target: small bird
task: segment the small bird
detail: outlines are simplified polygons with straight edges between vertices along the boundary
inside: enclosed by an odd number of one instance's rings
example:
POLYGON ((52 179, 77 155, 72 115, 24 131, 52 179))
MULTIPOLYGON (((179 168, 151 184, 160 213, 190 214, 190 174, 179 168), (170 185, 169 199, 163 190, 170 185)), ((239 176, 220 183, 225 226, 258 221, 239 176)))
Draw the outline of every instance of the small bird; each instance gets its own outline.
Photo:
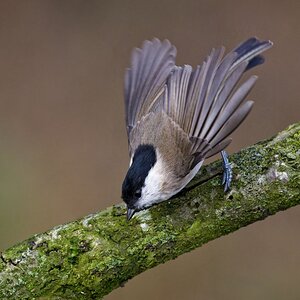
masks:
POLYGON ((252 76, 239 86, 237 86, 244 72, 264 62, 264 57, 260 54, 272 46, 272 41, 261 41, 253 36, 239 45, 224 57, 225 47, 213 49, 204 62, 194 69, 189 65, 175 66, 176 48, 167 40, 161 41, 155 38, 151 41, 145 41, 141 49, 137 48, 132 52, 131 67, 127 69, 125 77, 125 111, 130 160, 130 165, 122 186, 122 198, 127 205, 127 220, 131 219, 135 212, 148 208, 153 205, 169 199, 180 191, 189 183, 199 170, 205 159, 221 152, 223 161, 224 173, 223 178, 224 190, 228 191, 232 177, 232 172, 225 149, 231 142, 229 136, 241 123, 249 113, 253 105, 253 101, 244 101, 258 77, 252 76))

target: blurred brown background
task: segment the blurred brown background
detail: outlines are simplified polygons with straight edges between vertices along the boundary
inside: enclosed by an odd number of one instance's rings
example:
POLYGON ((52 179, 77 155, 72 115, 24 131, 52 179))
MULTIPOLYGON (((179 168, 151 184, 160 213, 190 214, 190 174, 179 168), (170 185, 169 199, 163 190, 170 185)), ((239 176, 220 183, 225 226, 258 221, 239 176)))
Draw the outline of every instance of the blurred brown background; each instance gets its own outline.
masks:
MULTIPOLYGON (((229 49, 252 35, 273 40, 276 45, 267 54, 267 63, 253 72, 261 77, 250 97, 256 101, 255 107, 248 119, 235 134, 229 153, 273 135, 290 124, 300 120, 300 89, 299 84, 300 56, 300 1, 212 1, 204 0, 182 1, 82 1, 0 1, 0 251, 34 234, 120 202, 120 186, 128 164, 127 144, 123 119, 123 73, 129 62, 131 49, 151 37, 168 38, 178 47, 178 64, 189 63, 195 65, 201 62, 212 48, 223 44, 229 49)), ((111 294, 105 299, 273 299, 300 299, 300 239, 299 235, 300 211, 299 206, 210 243, 173 261, 142 274, 111 294)))

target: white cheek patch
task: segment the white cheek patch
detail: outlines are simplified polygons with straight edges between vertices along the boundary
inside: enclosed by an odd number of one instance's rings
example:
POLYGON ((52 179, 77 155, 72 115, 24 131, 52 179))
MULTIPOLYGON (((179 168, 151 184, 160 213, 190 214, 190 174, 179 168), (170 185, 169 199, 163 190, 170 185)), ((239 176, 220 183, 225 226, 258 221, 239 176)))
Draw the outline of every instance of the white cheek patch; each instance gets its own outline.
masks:
POLYGON ((162 192, 161 187, 166 177, 166 169, 163 161, 160 155, 158 153, 157 157, 157 161, 153 168, 149 172, 146 178, 144 187, 142 189, 142 195, 138 202, 140 207, 148 207, 156 203, 169 199, 183 189, 192 179, 198 172, 200 168, 204 161, 200 161, 182 180, 180 185, 177 190, 169 191, 171 190, 162 192))
POLYGON ((142 195, 140 199, 139 200, 139 206, 143 207, 144 206, 149 206, 157 202, 161 202, 158 200, 165 200, 164 197, 167 196, 162 193, 161 188, 164 179, 164 175, 165 169, 164 164, 160 154, 156 151, 157 159, 156 163, 155 164, 150 170, 145 180, 144 186, 142 189, 142 195))

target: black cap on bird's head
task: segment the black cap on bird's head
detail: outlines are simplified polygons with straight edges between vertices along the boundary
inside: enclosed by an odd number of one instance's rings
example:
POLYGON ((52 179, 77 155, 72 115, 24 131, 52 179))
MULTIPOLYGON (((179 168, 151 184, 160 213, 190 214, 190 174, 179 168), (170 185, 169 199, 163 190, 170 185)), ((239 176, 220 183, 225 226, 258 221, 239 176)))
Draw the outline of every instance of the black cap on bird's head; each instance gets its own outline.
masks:
POLYGON ((133 157, 131 166, 130 167, 123 182, 122 189, 122 198, 127 205, 127 219, 130 220, 133 216, 135 212, 139 210, 138 202, 142 195, 142 189, 144 185, 147 176, 150 170, 156 162, 156 153, 154 147, 151 145, 140 145, 136 150, 133 157))

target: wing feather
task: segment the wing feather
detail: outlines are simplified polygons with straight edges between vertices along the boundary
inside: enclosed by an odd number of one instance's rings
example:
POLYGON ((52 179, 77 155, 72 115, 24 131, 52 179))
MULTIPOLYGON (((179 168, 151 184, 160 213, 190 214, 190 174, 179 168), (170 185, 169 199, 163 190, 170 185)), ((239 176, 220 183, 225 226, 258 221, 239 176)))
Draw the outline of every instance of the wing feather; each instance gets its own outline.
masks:
POLYGON ((186 98, 187 100, 188 85, 192 72, 192 67, 188 65, 184 65, 186 66, 180 67, 176 66, 173 70, 170 76, 167 84, 168 88, 167 87, 168 93, 168 97, 164 97, 166 102, 164 106, 166 110, 165 111, 173 120, 175 122, 180 125, 184 122, 185 114, 184 115, 185 110, 185 106, 187 103, 186 98))
POLYGON ((126 122, 128 137, 130 132, 130 131, 143 116, 150 112, 152 107, 155 107, 155 102, 157 101, 164 91, 165 83, 169 75, 175 64, 176 49, 167 39, 162 42, 157 39, 153 39, 152 41, 145 41, 141 49, 134 49, 131 60, 131 67, 126 71, 125 78, 125 88, 124 86, 126 122))

